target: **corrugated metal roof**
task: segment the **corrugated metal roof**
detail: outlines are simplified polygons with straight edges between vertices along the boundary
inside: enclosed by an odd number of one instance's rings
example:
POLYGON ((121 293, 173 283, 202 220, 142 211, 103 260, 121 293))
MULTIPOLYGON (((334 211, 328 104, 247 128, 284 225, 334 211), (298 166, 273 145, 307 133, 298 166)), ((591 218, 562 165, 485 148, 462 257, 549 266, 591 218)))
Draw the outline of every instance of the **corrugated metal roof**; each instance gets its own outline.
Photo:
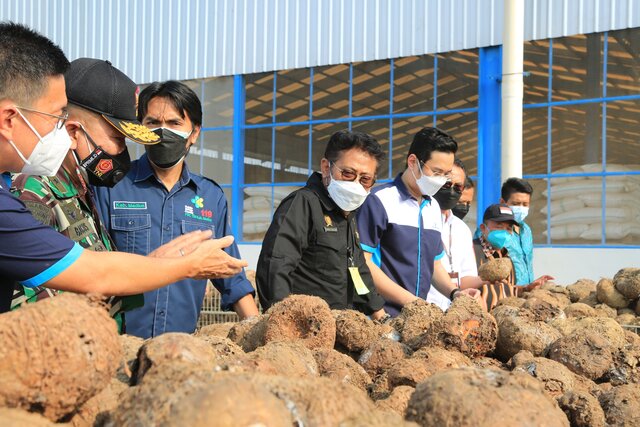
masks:
MULTIPOLYGON (((187 1, 171 0, 0 0, 0 19, 22 22, 47 35, 64 49, 71 59, 86 56, 108 59, 140 83, 156 80, 200 78, 391 58, 488 46, 501 44, 503 0, 194 0, 187 1)), ((525 0, 525 39, 530 40, 635 27, 640 27, 640 0, 525 0)))

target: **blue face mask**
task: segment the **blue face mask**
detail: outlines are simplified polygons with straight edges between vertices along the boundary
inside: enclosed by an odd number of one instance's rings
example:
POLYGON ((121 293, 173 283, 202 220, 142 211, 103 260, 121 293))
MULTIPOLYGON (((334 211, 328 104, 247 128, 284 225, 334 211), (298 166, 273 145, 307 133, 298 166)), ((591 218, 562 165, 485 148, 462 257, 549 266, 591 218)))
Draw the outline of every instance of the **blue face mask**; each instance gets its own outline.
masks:
POLYGON ((522 224, 527 216, 528 215, 529 207, 519 206, 509 206, 513 212, 515 220, 520 224, 522 224))
POLYGON ((506 230, 493 230, 487 235, 487 240, 493 247, 497 249, 501 249, 505 247, 510 241, 512 237, 511 233, 506 230))

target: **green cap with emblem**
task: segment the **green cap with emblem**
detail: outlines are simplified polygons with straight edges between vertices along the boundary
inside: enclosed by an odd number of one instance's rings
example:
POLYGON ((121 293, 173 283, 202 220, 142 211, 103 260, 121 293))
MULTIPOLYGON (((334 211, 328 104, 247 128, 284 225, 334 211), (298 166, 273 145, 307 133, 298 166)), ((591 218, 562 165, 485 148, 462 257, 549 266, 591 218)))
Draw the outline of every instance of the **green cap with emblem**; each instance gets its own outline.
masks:
POLYGON ((80 58, 71 62, 69 70, 65 73, 66 95, 70 103, 95 112, 99 114, 126 137, 140 144, 151 145, 159 143, 160 138, 140 123, 136 118, 137 100, 139 91, 137 85, 128 77, 108 61, 90 58, 80 58))

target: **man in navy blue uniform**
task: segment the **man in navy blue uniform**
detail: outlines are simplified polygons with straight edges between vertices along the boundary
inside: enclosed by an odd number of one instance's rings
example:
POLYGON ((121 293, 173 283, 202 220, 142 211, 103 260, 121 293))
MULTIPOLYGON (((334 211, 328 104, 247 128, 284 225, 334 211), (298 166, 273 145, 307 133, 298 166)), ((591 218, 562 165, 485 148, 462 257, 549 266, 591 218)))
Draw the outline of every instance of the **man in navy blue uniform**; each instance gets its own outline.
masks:
POLYGON ((198 232, 180 237, 154 252, 155 257, 145 257, 115 252, 97 252, 85 250, 76 243, 34 219, 23 203, 10 194, 10 172, 19 172, 32 175, 54 176, 72 145, 64 125, 67 119, 64 72, 69 68, 69 63, 63 52, 47 38, 21 25, 10 23, 0 23, 0 171, 2 178, 0 182, 0 312, 9 310, 16 282, 29 287, 43 285, 60 290, 78 292, 97 292, 109 295, 129 295, 147 291, 186 278, 228 277, 237 274, 246 263, 230 256, 221 249, 233 243, 233 238, 210 240, 211 232, 198 232), (174 256, 178 252, 185 256, 174 256))
MULTIPOLYGON (((175 81, 152 83, 139 94, 138 119, 160 137, 160 143, 145 146, 146 153, 131 164, 131 169, 124 179, 112 188, 96 187, 98 204, 105 226, 120 250, 145 255, 174 238, 195 230, 211 230, 214 236, 219 238, 230 234, 226 201, 223 191, 214 181, 191 172, 184 161, 191 147, 198 139, 202 122, 202 107, 197 95, 185 84, 175 81)), ((206 280, 187 279, 144 294, 144 307, 127 312, 127 333, 145 338, 156 336, 166 332, 193 332, 196 327, 206 288, 206 280)), ((222 308, 226 310, 234 309, 242 319, 258 314, 252 286, 242 272, 230 278, 213 280, 214 285, 222 295, 222 308)), ((239 257, 237 246, 233 244, 224 250, 233 257, 239 257)))

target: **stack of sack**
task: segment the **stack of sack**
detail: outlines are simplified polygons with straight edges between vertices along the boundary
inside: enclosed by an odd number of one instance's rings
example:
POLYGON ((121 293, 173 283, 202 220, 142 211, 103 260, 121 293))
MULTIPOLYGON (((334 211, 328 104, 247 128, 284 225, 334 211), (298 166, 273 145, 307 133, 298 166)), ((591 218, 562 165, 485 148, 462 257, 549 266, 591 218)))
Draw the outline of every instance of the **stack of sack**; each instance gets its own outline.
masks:
MULTIPOLYGON (((602 233, 603 203, 602 199, 603 187, 603 178, 596 176, 556 178, 552 180, 550 195, 546 187, 541 193, 545 201, 550 202, 550 229, 552 242, 567 240, 581 240, 593 243, 601 241, 602 233)), ((605 199, 606 206, 605 211, 606 241, 640 237, 640 208, 637 202, 640 198, 640 175, 606 176, 605 199)), ((602 168, 601 164, 589 164, 580 166, 565 168, 553 173, 587 173, 600 172, 602 168)), ((638 170, 640 166, 607 165, 607 172, 622 172, 638 170)), ((541 207, 539 212, 546 217, 549 208, 545 202, 541 207)), ((547 236, 547 219, 541 221, 544 228, 543 235, 547 236)))
POLYGON ((270 225, 272 216, 282 200, 292 192, 299 188, 295 186, 282 186, 268 187, 247 187, 244 189, 245 197, 244 201, 243 224, 243 236, 245 241, 262 241, 265 234, 270 225))

